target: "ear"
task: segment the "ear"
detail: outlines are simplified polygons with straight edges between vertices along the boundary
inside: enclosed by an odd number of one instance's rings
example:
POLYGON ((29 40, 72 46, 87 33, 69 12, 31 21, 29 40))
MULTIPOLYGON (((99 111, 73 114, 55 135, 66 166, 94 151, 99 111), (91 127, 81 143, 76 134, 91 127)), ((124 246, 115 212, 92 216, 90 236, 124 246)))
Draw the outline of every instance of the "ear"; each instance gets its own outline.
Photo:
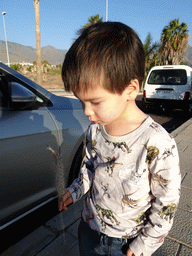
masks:
POLYGON ((139 92, 139 83, 138 79, 132 79, 130 83, 125 90, 126 91, 127 99, 127 100, 132 101, 130 100, 135 100, 139 92))

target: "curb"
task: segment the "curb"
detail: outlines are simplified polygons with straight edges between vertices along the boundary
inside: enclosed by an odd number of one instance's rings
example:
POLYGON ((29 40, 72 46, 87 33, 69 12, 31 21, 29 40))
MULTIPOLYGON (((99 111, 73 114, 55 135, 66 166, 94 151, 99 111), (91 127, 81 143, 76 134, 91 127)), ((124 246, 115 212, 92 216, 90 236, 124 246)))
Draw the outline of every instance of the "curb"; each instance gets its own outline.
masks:
POLYGON ((172 132, 171 131, 171 135, 175 138, 176 137, 189 126, 192 124, 192 118, 189 119, 189 120, 184 123, 172 132))

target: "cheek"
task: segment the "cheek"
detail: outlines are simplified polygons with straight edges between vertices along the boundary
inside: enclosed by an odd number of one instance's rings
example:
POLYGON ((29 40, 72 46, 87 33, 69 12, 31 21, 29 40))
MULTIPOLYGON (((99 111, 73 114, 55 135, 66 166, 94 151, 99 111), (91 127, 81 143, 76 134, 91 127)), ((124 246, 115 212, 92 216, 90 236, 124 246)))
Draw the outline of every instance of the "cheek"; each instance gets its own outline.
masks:
POLYGON ((119 101, 117 102, 114 103, 116 104, 112 104, 109 110, 109 113, 108 113, 111 118, 117 118, 123 114, 127 108, 127 103, 123 101, 119 101))
POLYGON ((100 115, 100 116, 105 118, 106 119, 111 119, 117 116, 117 113, 119 112, 118 109, 117 105, 116 108, 113 104, 109 104, 109 105, 101 107, 99 112, 98 115, 100 115))

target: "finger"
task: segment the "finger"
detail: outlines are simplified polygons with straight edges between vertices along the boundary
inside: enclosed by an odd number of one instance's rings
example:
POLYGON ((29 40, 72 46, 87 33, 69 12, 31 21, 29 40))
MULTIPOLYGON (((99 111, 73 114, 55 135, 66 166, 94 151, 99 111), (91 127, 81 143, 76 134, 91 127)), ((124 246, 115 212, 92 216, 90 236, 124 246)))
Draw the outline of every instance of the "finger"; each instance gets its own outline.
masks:
POLYGON ((61 211, 62 209, 63 201, 59 196, 58 201, 58 210, 61 211))
POLYGON ((69 197, 65 200, 64 201, 65 204, 68 205, 72 203, 73 201, 72 202, 72 197, 71 196, 67 196, 69 197))
POLYGON ((66 204, 62 202, 62 204, 61 202, 58 206, 58 209, 59 211, 66 210, 68 209, 66 204))
POLYGON ((73 200, 69 199, 65 201, 65 203, 64 201, 62 206, 63 210, 67 210, 69 208, 67 206, 71 204, 73 202, 71 201, 73 200))
POLYGON ((71 198, 67 198, 66 200, 61 202, 59 205, 59 209, 60 211, 62 210, 66 210, 69 208, 67 206, 72 203, 72 199, 71 198))
POLYGON ((133 252, 130 250, 132 249, 128 249, 126 255, 127 256, 135 256, 133 252))
POLYGON ((65 204, 63 207, 63 210, 67 211, 68 209, 68 208, 65 204))
POLYGON ((58 210, 61 211, 65 209, 66 207, 64 203, 62 202, 61 201, 58 205, 58 210))
POLYGON ((59 203, 58 205, 58 209, 60 212, 63 208, 62 203, 59 203))
POLYGON ((73 203, 73 200, 71 194, 67 191, 64 195, 60 196, 58 200, 58 209, 59 211, 63 210, 67 210, 67 207, 68 205, 73 203))

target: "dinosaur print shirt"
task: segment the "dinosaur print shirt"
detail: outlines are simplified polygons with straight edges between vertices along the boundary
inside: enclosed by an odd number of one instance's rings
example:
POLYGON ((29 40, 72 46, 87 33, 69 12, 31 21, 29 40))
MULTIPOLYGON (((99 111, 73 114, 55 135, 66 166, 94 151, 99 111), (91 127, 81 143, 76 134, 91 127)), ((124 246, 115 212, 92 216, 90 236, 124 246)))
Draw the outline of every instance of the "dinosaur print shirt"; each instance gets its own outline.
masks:
POLYGON ((99 231, 111 237, 114 237, 127 239, 136 237, 130 246, 135 256, 146 255, 151 255, 162 243, 171 228, 173 221, 173 217, 178 204, 180 191, 180 177, 179 160, 177 148, 175 141, 165 130, 149 116, 135 131, 123 136, 111 136, 106 133, 104 127, 98 124, 91 124, 87 130, 86 143, 86 154, 84 158, 79 176, 68 189, 72 196, 74 203, 78 200, 86 193, 88 193, 83 212, 83 217, 92 229, 99 231))

